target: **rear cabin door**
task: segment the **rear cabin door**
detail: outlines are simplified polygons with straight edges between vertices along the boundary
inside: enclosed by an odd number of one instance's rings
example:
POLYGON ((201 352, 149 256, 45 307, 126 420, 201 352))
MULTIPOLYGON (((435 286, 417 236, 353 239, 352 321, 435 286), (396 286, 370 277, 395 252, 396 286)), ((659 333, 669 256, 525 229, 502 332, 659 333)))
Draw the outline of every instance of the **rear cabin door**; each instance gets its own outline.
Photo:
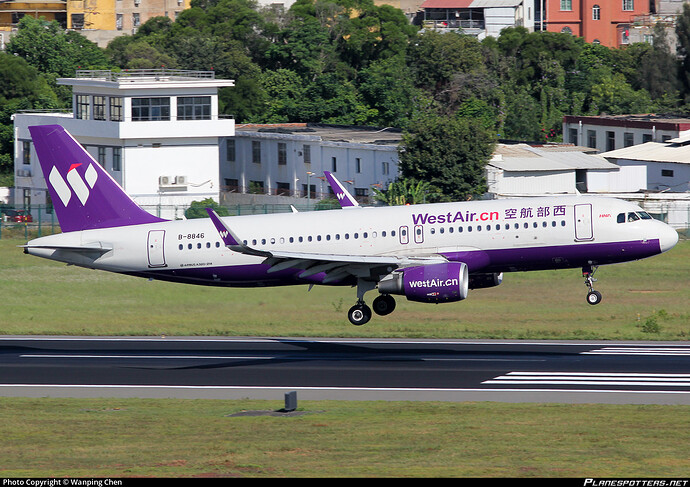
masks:
POLYGON ((147 246, 149 267, 165 267, 166 265, 164 251, 164 246, 165 230, 150 230, 148 236, 147 246))
POLYGON ((574 212, 575 222, 575 239, 579 241, 586 240, 593 240, 592 213, 592 204, 578 204, 574 206, 575 214, 574 212))

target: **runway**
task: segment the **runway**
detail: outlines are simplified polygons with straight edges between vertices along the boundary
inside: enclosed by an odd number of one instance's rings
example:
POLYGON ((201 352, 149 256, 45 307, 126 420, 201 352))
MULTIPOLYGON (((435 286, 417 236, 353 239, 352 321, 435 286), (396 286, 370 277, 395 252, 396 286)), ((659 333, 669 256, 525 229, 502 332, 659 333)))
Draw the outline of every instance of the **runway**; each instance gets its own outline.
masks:
POLYGON ((690 342, 597 342, 547 341, 271 338, 121 337, 14 337, 0 337, 0 396, 47 397, 165 397, 231 399, 247 398, 281 400, 286 392, 296 391, 300 400, 323 400, 484 401, 517 402, 656 404, 690 404, 690 342))

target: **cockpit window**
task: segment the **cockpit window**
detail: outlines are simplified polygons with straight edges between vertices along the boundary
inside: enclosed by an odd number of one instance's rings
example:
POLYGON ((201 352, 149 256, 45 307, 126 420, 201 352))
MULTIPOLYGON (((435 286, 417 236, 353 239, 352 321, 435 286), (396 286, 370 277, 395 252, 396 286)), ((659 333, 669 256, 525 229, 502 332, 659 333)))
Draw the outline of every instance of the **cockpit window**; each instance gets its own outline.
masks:
POLYGON ((653 217, 646 212, 638 212, 638 214, 642 219, 646 220, 653 219, 653 217))
POLYGON ((626 221, 625 217, 625 213, 621 213, 617 215, 617 223, 623 223, 626 221))
POLYGON ((637 214, 633 212, 629 212, 628 215, 628 222, 632 222, 640 219, 640 218, 637 214))

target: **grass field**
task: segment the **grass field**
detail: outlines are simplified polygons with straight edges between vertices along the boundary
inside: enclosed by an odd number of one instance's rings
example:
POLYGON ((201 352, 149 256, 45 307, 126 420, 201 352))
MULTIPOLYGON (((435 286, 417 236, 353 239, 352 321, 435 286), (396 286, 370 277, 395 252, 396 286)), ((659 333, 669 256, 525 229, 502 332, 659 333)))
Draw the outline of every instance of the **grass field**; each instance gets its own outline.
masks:
MULTIPOLYGON (((300 401, 299 416, 232 416, 242 411, 273 411, 282 407, 282 401, 0 398, 0 477, 471 477, 686 477, 690 469, 690 406, 669 406, 394 402, 300 401)), ((387 318, 376 317, 365 327, 350 326, 344 313, 354 300, 353 288, 216 289, 157 282, 71 267, 25 255, 17 247, 23 241, 3 239, 0 244, 0 334, 121 335, 205 335, 579 339, 686 340, 690 334, 690 243, 685 241, 667 254, 639 262, 601 268, 596 276, 605 300, 595 308, 584 303, 585 288, 578 270, 509 274, 498 288, 472 292, 465 302, 435 306, 398 301, 398 310, 387 318)))
MULTIPOLYGON (((585 303, 586 289, 579 269, 506 274, 502 285, 494 288, 470 291, 470 296, 462 302, 436 305, 409 302, 399 296, 397 310, 388 317, 375 317, 364 327, 353 327, 346 318, 346 311, 355 302, 355 289, 317 286, 308 292, 307 286, 249 289, 216 288, 152 281, 70 266, 23 254, 19 247, 21 240, 2 239, 0 243, 0 334, 121 335, 204 335, 391 337, 665 340, 684 340, 690 338, 690 242, 682 241, 671 252, 645 260, 599 268, 595 287, 603 293, 604 301, 595 307, 585 303)), ((376 294, 374 290, 365 297, 370 302, 376 294)))

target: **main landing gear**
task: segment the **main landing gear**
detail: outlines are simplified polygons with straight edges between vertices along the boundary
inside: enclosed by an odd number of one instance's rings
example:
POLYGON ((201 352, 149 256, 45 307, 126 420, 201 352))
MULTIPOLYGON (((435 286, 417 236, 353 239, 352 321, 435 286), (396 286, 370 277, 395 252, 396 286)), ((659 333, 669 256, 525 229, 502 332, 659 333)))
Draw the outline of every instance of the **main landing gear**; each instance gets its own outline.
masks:
MULTIPOLYGON (((360 326, 365 324, 372 318, 372 309, 363 300, 364 294, 368 291, 376 287, 376 283, 358 278, 357 289, 357 303, 348 310, 348 319, 353 325, 360 326)), ((372 304, 373 310, 377 315, 384 316, 390 314, 395 309, 396 303, 393 297, 387 294, 382 294, 375 298, 372 304)))
POLYGON ((582 274, 585 279, 585 285, 588 287, 589 291, 586 297, 587 301, 590 305, 595 305, 600 303, 602 299, 601 293, 593 289, 593 283, 597 281, 592 277, 598 268, 598 266, 593 267, 589 266, 582 268, 582 274))

